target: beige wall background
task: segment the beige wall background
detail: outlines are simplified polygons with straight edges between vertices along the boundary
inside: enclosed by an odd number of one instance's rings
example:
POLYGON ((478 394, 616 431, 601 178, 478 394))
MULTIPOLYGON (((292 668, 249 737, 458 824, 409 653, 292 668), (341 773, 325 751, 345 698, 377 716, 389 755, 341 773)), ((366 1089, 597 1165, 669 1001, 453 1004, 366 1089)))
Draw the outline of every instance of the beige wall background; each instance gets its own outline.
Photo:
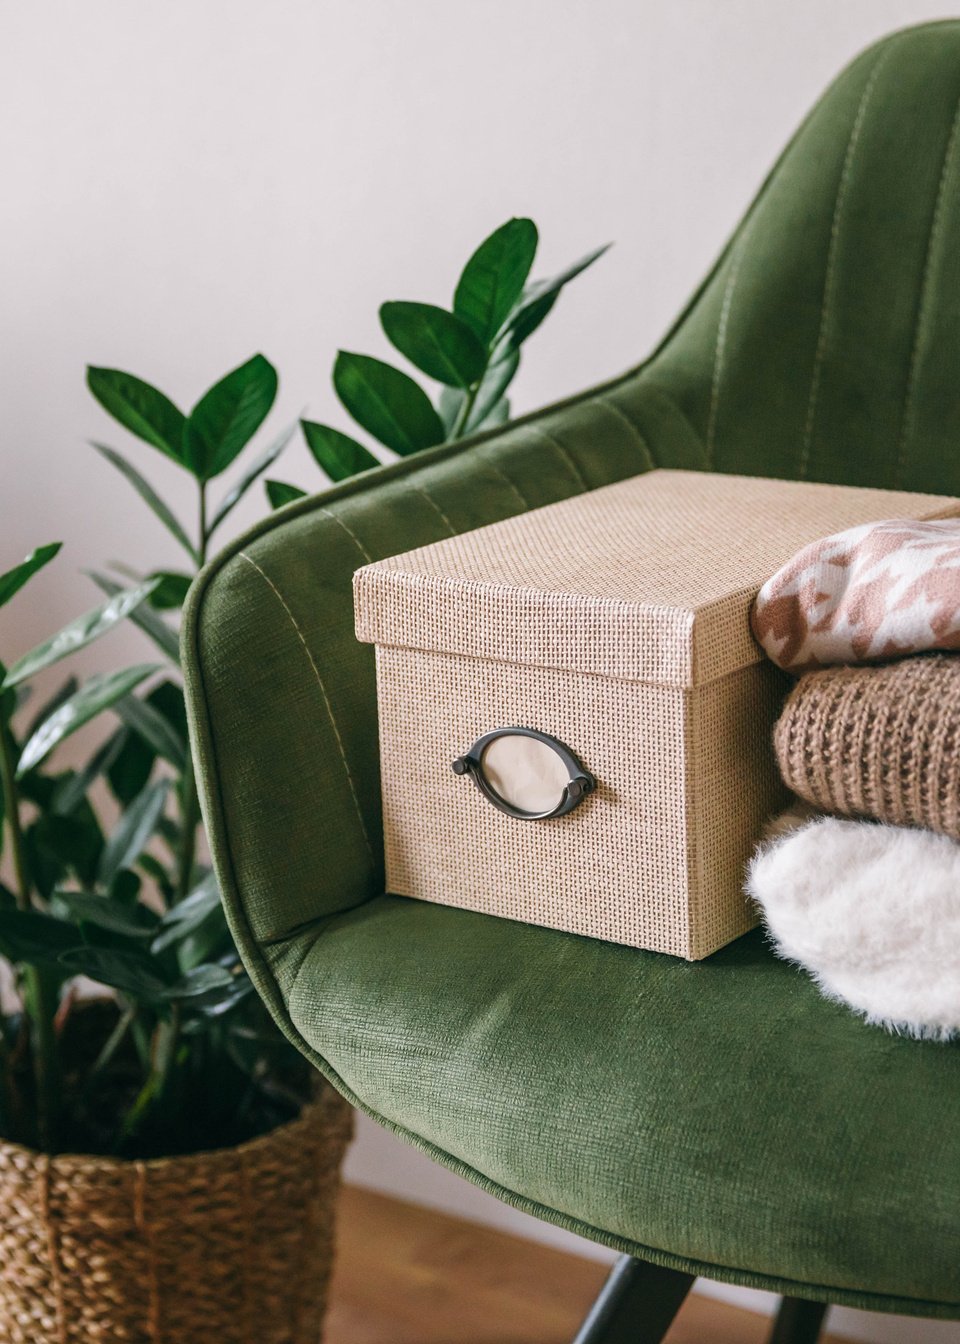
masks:
MULTIPOLYGON (((0 649, 10 657, 96 599, 80 569, 116 557, 145 568, 178 562, 176 547, 115 474, 84 443, 95 436, 129 451, 168 499, 185 508, 192 497, 172 464, 111 428, 83 387, 86 362, 131 369, 187 406, 217 377, 259 349, 281 370, 276 428, 303 411, 348 428, 330 390, 329 373, 337 347, 386 355, 375 313, 387 297, 448 303, 461 264, 480 238, 512 214, 530 214, 542 229, 541 274, 612 238, 613 251, 568 291, 527 351, 515 388, 515 408, 523 411, 613 374, 643 357, 701 277, 796 123, 839 67, 861 47, 892 28, 946 13, 930 0, 410 0, 139 0, 47 0, 39 5, 0 0, 0 379, 3 391, 0 568, 44 540, 63 538, 65 553, 33 593, 3 614, 0 649)), ((576 1241, 502 1207, 364 1123, 348 1165, 351 1178, 569 1247, 576 1241)), ((960 1328, 836 1313, 833 1327, 872 1341, 960 1341, 960 1328)), ((322 479, 299 445, 275 473, 311 489, 322 479)), ((138 636, 116 634, 115 656, 140 656, 138 636)), ((257 490, 236 521, 250 522, 266 508, 257 490)), ((722 1289, 737 1300, 762 1305, 761 1296, 722 1289)))

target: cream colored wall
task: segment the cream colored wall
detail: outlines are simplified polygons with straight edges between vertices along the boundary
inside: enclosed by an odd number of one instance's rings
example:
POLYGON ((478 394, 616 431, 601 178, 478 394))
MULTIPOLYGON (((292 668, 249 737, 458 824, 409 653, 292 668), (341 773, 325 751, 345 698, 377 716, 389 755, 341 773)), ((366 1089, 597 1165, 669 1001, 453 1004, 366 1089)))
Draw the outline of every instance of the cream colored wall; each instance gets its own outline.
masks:
MULTIPOLYGON (((516 388, 516 407, 524 410, 618 371, 642 357, 695 285, 798 120, 841 63, 884 30, 944 13, 941 4, 914 0, 409 0, 84 0, 0 0, 0 341, 3 397, 0 564, 10 563, 39 541, 62 536, 67 550, 31 603, 21 601, 2 617, 0 649, 14 653, 93 599, 78 569, 117 556, 144 567, 177 561, 175 548, 110 469, 83 445, 91 435, 126 447, 83 390, 86 361, 131 369, 187 404, 214 378, 260 348, 279 366, 282 382, 276 424, 302 411, 346 425, 329 391, 329 369, 337 346, 385 354, 375 311, 385 297, 447 301, 461 262, 484 233, 513 213, 531 213, 543 230, 542 268, 550 269, 611 238, 617 247, 572 288, 530 346, 516 388)), ((507 1211, 362 1124, 350 1175, 532 1234, 560 1236, 507 1211)), ((843 1325, 873 1340, 960 1340, 957 1327, 910 1326, 847 1316, 843 1325)), ((189 496, 173 467, 143 446, 132 451, 163 492, 186 507, 189 496)), ((320 478, 299 446, 277 473, 308 488, 320 478)), ((259 493, 242 515, 249 522, 263 507, 259 493)), ((131 633, 123 650, 136 657, 141 649, 131 633)))

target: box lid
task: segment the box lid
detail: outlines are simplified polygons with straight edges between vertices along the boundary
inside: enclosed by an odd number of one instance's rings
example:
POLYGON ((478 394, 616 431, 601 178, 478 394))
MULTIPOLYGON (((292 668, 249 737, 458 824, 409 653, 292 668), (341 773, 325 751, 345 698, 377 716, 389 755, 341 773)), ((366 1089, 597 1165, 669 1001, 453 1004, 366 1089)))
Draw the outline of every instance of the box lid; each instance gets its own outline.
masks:
POLYGON ((749 629, 749 608, 761 584, 806 543, 853 525, 890 518, 924 519, 960 514, 960 500, 943 496, 697 472, 659 469, 362 567, 354 576, 357 639, 362 641, 686 687, 702 684, 764 658, 749 629))

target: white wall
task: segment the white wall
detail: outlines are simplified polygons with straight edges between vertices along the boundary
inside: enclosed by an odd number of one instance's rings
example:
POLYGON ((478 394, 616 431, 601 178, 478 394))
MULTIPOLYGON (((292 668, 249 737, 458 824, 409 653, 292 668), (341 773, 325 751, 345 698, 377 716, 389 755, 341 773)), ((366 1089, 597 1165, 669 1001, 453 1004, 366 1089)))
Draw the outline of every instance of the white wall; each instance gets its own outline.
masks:
MULTIPOLYGON (((329 389, 329 369, 337 347, 385 354, 375 311, 385 297, 447 301, 459 267, 477 240, 512 213, 530 213, 541 225, 543 272, 610 238, 617 248, 569 291, 530 347, 516 389, 515 406, 524 410, 618 371, 643 355, 695 285, 799 118, 835 71, 863 45, 890 28, 943 14, 942 4, 919 0, 639 0, 343 0, 92 0, 0 1, 0 296, 0 378, 3 391, 0 568, 47 538, 63 537, 68 549, 36 594, 3 614, 0 648, 8 658, 93 599, 77 569, 116 556, 145 567, 178 561, 175 545, 83 441, 95 435, 131 451, 164 492, 186 507, 190 496, 171 464, 113 431, 83 389, 85 362, 130 368, 188 405, 213 379, 260 348, 282 371, 277 426, 302 410, 346 426, 329 389)), ((536 1228, 363 1126, 350 1175, 533 1233, 536 1228)), ((912 1326, 847 1317, 842 1324, 874 1340, 960 1339, 957 1327, 912 1326)), ((300 447, 276 473, 310 487, 320 477, 300 447)), ((258 492, 242 522, 263 508, 258 492)))

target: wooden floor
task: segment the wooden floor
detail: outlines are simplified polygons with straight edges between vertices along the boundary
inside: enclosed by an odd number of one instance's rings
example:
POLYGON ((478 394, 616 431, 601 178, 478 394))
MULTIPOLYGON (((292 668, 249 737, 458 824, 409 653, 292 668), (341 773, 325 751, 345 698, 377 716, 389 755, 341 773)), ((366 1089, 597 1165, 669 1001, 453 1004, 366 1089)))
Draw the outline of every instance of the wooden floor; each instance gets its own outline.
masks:
MULTIPOLYGON (((347 1187, 342 1194, 338 1241, 339 1246, 325 1344, 569 1344, 608 1272, 605 1266, 363 1190, 347 1187)), ((669 1344, 763 1344, 770 1327, 768 1318, 693 1294, 686 1302, 668 1337, 669 1344)))

